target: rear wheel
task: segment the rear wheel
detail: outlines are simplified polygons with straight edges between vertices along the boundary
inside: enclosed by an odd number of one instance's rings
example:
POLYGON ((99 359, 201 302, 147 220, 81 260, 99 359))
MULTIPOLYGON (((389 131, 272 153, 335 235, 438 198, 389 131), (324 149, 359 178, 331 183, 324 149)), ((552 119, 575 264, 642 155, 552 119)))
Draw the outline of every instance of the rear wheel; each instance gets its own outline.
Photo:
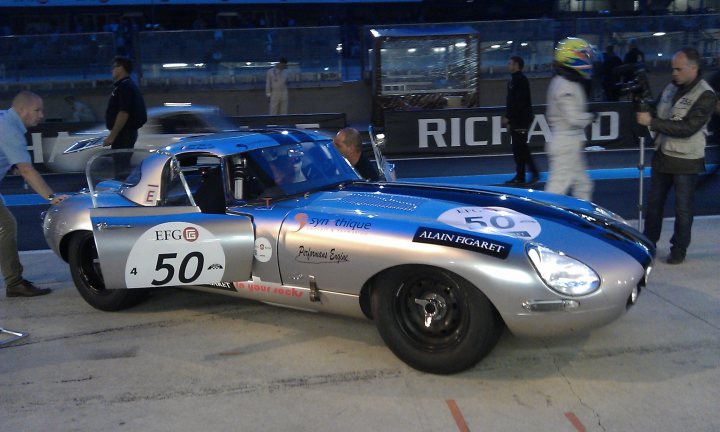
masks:
POLYGON ((501 330, 501 324, 491 303, 477 288, 458 276, 440 269, 412 266, 392 271, 379 280, 372 295, 372 310, 380 335, 392 351, 407 364, 421 371, 443 374, 457 373, 473 366, 489 352, 496 343, 501 330))
POLYGON ((147 290, 125 289, 107 289, 103 279, 93 234, 89 232, 81 232, 73 235, 70 241, 68 252, 69 256, 68 260, 72 277, 78 291, 88 304, 100 310, 107 311, 115 311, 125 309, 135 305, 144 299, 147 294, 147 290))

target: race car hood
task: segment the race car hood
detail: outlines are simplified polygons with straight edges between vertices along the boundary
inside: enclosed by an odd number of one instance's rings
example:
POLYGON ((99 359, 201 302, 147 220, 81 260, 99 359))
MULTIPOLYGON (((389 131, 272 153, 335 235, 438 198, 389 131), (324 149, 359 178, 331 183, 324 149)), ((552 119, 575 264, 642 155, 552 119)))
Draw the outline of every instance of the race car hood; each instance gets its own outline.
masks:
POLYGON ((305 212, 343 215, 350 212, 384 220, 393 220, 399 224, 443 230, 473 232, 496 236, 501 241, 537 241, 550 245, 561 242, 566 245, 575 240, 563 238, 569 234, 568 228, 610 244, 623 250, 644 266, 654 259, 655 246, 642 234, 605 210, 589 202, 573 198, 526 189, 504 188, 467 188, 394 182, 396 183, 354 183, 339 192, 321 194, 304 207, 305 212))

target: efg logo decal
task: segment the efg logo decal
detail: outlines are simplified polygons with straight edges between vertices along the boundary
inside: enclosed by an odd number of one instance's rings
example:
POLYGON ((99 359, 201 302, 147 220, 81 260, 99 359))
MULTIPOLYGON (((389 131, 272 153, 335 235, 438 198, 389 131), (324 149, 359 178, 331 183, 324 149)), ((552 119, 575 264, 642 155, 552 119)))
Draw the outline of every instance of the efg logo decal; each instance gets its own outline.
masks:
POLYGON ((470 234, 453 232, 434 228, 424 227, 419 227, 416 232, 413 238, 413 242, 432 244, 463 249, 488 255, 503 259, 507 257, 511 248, 510 244, 470 234))

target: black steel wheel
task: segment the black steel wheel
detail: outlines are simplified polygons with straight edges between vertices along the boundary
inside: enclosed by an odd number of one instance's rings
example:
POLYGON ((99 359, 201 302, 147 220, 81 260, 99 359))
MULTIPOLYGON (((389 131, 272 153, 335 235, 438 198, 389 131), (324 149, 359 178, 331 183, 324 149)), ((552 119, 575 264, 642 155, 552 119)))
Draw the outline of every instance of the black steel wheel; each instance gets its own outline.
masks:
POLYGON ((372 294, 373 315, 380 334, 391 350, 402 360, 418 370, 441 374, 457 373, 473 366, 488 353, 496 343, 502 327, 495 311, 488 299, 475 287, 458 276, 437 268, 412 266, 394 270, 381 277, 372 294))
POLYGON ((106 288, 102 275, 95 243, 92 231, 73 234, 69 246, 68 260, 72 277, 78 291, 87 303, 99 310, 108 311, 115 311, 125 309, 135 305, 144 299, 147 294, 147 290, 127 289, 110 289, 106 288))

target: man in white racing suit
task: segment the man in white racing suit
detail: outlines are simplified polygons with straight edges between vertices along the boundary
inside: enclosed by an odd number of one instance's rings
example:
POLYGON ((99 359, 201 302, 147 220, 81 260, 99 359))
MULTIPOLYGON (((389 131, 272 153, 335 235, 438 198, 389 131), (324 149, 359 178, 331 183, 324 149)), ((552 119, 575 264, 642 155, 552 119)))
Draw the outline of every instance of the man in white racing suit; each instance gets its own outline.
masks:
POLYGON ((585 81, 590 78, 592 66, 590 45, 582 39, 574 38, 566 38, 558 43, 555 49, 554 61, 555 75, 550 83, 547 95, 546 117, 552 133, 552 138, 546 145, 549 164, 549 175, 545 191, 560 194, 566 194, 570 191, 573 196, 587 200, 592 198, 593 184, 587 173, 587 165, 583 153, 586 139, 585 128, 594 120, 594 114, 588 113, 585 81))

